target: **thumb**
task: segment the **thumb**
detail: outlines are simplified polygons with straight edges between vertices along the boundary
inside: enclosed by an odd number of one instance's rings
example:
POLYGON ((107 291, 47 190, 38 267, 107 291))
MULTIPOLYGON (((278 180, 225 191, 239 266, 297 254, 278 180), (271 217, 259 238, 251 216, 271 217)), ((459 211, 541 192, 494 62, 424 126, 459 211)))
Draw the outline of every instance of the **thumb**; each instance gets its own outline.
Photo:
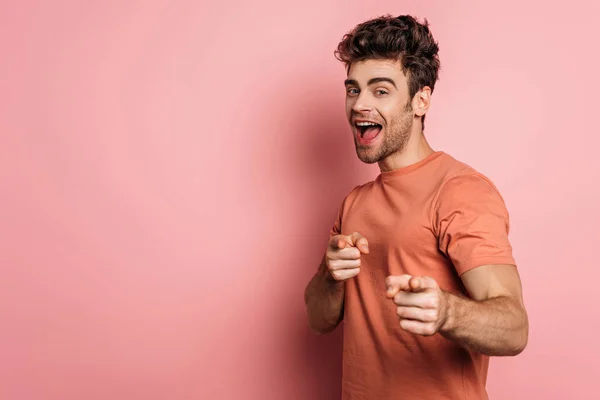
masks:
POLYGON ((355 247, 356 247, 364 254, 369 254, 369 248, 367 239, 358 232, 355 232, 348 236, 348 238, 349 242, 355 247))

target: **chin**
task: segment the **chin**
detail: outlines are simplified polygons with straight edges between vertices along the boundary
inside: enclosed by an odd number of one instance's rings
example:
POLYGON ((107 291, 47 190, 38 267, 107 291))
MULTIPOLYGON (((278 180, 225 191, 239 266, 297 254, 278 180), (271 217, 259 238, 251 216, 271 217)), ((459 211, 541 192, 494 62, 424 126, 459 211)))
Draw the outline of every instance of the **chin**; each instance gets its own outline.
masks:
POLYGON ((372 164, 376 163, 380 161, 381 157, 378 156, 378 154, 374 154, 371 152, 363 150, 357 148, 356 152, 358 157, 361 162, 368 164, 372 164))

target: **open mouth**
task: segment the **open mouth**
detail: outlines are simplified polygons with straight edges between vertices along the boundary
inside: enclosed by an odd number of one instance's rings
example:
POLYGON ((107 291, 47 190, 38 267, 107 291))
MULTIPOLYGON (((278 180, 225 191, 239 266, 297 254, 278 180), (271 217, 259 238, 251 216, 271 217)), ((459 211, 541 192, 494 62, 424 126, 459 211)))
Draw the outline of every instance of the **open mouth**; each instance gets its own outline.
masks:
POLYGON ((379 124, 372 122, 356 122, 355 125, 360 136, 364 140, 368 141, 374 139, 380 132, 383 127, 379 124))

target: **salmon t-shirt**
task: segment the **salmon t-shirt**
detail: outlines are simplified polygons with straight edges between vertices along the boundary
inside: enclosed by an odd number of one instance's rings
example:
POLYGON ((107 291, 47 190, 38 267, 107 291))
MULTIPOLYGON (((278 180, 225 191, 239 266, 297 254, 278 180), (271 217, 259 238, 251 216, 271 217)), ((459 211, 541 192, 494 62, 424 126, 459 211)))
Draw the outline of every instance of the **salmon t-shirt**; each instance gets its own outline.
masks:
POLYGON ((385 278, 390 275, 428 276, 434 278, 443 290, 468 296, 459 276, 468 270, 487 264, 515 264, 508 238, 509 218, 503 199, 491 181, 467 165, 442 152, 434 152, 426 158, 410 166, 380 174, 374 181, 354 188, 345 198, 330 235, 359 232, 368 240, 370 253, 361 257, 361 272, 346 282, 343 324, 343 366, 342 397, 347 400, 428 399, 488 399, 485 387, 489 357, 458 345, 440 335, 422 336, 406 332, 400 327, 394 303, 386 297, 385 278))

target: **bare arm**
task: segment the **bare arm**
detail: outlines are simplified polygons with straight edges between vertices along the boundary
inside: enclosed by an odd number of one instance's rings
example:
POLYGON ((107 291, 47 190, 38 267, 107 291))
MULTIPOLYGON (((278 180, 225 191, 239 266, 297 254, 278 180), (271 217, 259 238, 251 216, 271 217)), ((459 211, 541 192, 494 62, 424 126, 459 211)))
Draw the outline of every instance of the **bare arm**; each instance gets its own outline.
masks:
POLYGON ((305 291, 304 298, 306 306, 309 326, 313 331, 319 334, 324 334, 332 331, 338 326, 342 319, 343 315, 343 308, 345 285, 345 281, 336 281, 329 272, 324 258, 317 272, 310 281, 305 291))
POLYGON ((345 281, 357 275, 360 270, 360 260, 361 254, 368 254, 368 244, 366 239, 356 232, 348 236, 338 235, 331 237, 326 253, 318 270, 309 283, 305 291, 305 300, 308 322, 311 329, 317 333, 322 334, 333 331, 339 324, 343 318, 343 310, 345 290, 345 281))
POLYGON ((470 270, 462 275, 463 282, 472 299, 466 298, 442 291, 434 280, 428 277, 413 277, 406 275, 388 278, 388 296, 393 297, 402 328, 415 334, 432 335, 438 332, 445 337, 463 346, 491 356, 513 356, 519 354, 526 346, 528 338, 528 318, 522 299, 520 279, 516 267, 511 265, 486 265, 470 270))
POLYGON ((471 270, 462 275, 462 280, 473 300, 446 293, 447 301, 447 310, 445 322, 439 330, 442 335, 464 346, 491 356, 511 356, 519 354, 526 347, 528 339, 528 317, 523 303, 521 284, 516 267, 510 265, 486 265, 471 270))

